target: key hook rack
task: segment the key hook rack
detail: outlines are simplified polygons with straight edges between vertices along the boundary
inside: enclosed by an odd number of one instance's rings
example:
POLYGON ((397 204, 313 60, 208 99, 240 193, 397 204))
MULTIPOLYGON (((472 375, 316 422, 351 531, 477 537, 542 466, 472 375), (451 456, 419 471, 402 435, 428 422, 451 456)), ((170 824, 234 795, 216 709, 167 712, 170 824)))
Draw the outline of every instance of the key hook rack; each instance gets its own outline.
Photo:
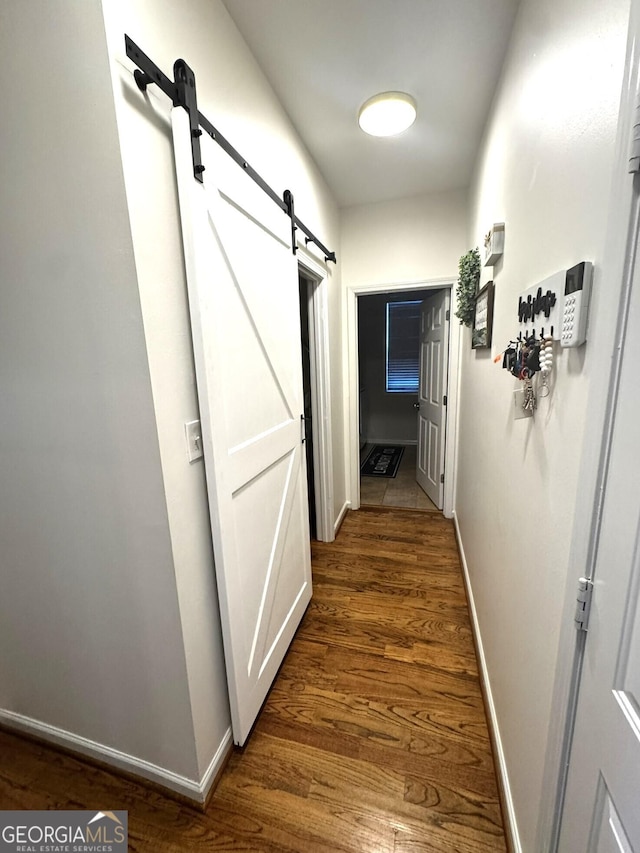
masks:
POLYGON ((196 84, 194 72, 183 59, 178 59, 174 64, 174 81, 165 75, 151 59, 133 42, 129 36, 125 35, 125 44, 126 56, 138 67, 134 72, 134 79, 139 89, 144 92, 150 84, 155 85, 171 99, 174 106, 179 106, 185 109, 189 116, 194 178, 202 183, 206 165, 202 162, 200 138, 204 131, 233 159, 291 220, 291 238, 293 255, 297 252, 296 233, 298 229, 304 233, 306 245, 313 243, 323 252, 325 261, 337 263, 336 254, 328 249, 295 214, 293 193, 287 189, 281 198, 202 113, 197 108, 196 84))

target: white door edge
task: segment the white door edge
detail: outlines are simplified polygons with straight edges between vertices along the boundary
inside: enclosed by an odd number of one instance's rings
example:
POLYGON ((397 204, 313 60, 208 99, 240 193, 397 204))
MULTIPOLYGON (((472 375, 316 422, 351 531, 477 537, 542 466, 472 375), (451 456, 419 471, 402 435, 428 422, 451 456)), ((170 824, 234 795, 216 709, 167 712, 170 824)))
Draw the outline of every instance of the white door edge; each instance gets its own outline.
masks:
POLYGON ((451 293, 448 287, 434 291, 422 301, 421 316, 419 366, 418 415, 416 467, 416 482, 441 511, 444 506, 444 483, 439 480, 445 463, 446 445, 446 429, 448 414, 444 396, 446 396, 449 372, 449 349, 451 293), (438 359, 439 363, 438 392, 439 403, 434 413, 432 380, 433 352, 431 344, 435 343, 434 336, 441 338, 444 345, 438 359), (433 466, 431 441, 428 432, 423 433, 423 423, 428 424, 428 430, 439 420, 441 425, 438 431, 436 472, 437 484, 430 480, 429 473, 433 466), (432 317, 429 307, 439 303, 439 311, 432 317), (436 322, 441 312, 441 326, 433 327, 432 320, 436 322), (428 347, 428 366, 424 360, 426 347, 428 347), (429 322, 429 329, 425 332, 425 322, 429 322), (421 467, 423 461, 425 465, 424 471, 421 467))
POLYGON ((582 568, 568 573, 565 589, 562 626, 560 635, 543 782, 543 795, 538 821, 535 848, 556 853, 564 790, 560 782, 564 774, 566 739, 575 721, 575 714, 570 713, 570 700, 580 666, 581 650, 576 644, 576 632, 573 622, 578 575, 587 567, 588 549, 595 506, 600 497, 592 460, 600 455, 605 438, 602 431, 609 407, 610 358, 607 354, 613 352, 618 318, 618 304, 621 293, 627 246, 627 238, 633 203, 633 179, 628 173, 630 142, 640 84, 640 0, 631 0, 631 20, 621 98, 607 229, 600 280, 606 279, 607 297, 598 307, 598 323, 594 330, 593 347, 605 356, 593 360, 582 452, 582 464, 578 482, 574 523, 568 565, 582 568))
MULTIPOLYGON (((357 297, 363 295, 399 291, 449 289, 453 291, 458 276, 451 276, 446 278, 405 281, 377 284, 347 285, 344 290, 345 301, 343 308, 344 319, 343 324, 347 350, 343 379, 347 398, 345 456, 345 469, 348 473, 347 480, 347 499, 353 510, 360 508, 360 462, 359 427, 358 330, 357 297)), ((445 438, 445 473, 443 514, 448 518, 453 517, 457 459, 457 422, 459 378, 459 350, 461 335, 459 323, 454 322, 452 316, 449 338, 449 368, 447 382, 448 411, 445 438)), ((451 307, 454 301, 452 292, 451 307)))

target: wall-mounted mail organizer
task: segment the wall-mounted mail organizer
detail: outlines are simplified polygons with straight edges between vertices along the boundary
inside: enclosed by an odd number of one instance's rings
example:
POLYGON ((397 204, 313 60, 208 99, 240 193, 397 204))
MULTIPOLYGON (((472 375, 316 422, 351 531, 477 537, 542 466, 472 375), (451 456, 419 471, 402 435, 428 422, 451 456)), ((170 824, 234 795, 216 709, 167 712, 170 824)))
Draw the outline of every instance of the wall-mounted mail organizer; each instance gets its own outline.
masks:
POLYGON ((518 301, 518 333, 520 337, 550 337, 559 341, 563 347, 574 347, 582 345, 586 340, 588 308, 590 301, 593 268, 590 262, 584 261, 567 270, 556 273, 521 294, 518 301))
POLYGON ((518 299, 518 332, 514 340, 510 341, 504 351, 495 358, 496 363, 502 361, 502 366, 524 383, 522 390, 514 392, 515 418, 531 416, 536 406, 536 393, 532 380, 537 373, 542 379, 537 391, 537 396, 547 396, 549 392, 549 379, 553 366, 553 341, 560 341, 561 347, 576 347, 586 343, 587 319, 590 300, 593 268, 590 262, 584 261, 566 271, 559 272, 523 292, 518 299))

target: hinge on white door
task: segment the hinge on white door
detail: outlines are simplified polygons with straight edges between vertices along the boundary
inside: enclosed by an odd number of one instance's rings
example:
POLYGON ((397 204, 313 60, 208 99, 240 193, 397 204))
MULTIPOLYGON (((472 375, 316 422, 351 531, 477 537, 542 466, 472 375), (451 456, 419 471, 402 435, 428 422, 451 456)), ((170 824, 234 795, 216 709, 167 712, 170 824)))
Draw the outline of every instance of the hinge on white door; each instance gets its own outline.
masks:
POLYGON ((443 400, 443 404, 446 408, 448 401, 447 395, 444 395, 443 400))
POLYGON ((444 473, 442 473, 440 478, 440 482, 443 483, 444 483, 444 473))
POLYGON ((304 444, 306 440, 306 420, 304 414, 300 414, 301 432, 301 444, 304 444))
POLYGON ((450 311, 448 308, 446 312, 445 318, 447 321, 450 320, 450 311))
POLYGON ((587 578, 581 577, 578 582, 578 590, 576 602, 576 608, 574 620, 577 630, 587 631, 591 605, 593 589, 593 582, 587 578))
POLYGON ((632 130, 631 152, 630 155, 628 171, 630 173, 635 173, 640 172, 640 103, 636 105, 634 117, 634 122, 632 130))

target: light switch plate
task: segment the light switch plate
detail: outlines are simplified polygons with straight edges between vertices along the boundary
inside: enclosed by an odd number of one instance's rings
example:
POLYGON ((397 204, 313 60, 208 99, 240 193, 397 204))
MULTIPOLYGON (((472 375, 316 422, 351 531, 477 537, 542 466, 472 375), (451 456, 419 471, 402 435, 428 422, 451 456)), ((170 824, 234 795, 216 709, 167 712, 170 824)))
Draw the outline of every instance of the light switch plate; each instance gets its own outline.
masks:
POLYGON ((187 446, 187 453, 189 461, 192 462, 203 457, 201 426, 199 419, 185 423, 185 434, 187 446))
POLYGON ((525 397, 524 389, 518 389, 513 392, 514 419, 521 419, 533 417, 533 412, 529 409, 523 409, 523 405, 525 397))

